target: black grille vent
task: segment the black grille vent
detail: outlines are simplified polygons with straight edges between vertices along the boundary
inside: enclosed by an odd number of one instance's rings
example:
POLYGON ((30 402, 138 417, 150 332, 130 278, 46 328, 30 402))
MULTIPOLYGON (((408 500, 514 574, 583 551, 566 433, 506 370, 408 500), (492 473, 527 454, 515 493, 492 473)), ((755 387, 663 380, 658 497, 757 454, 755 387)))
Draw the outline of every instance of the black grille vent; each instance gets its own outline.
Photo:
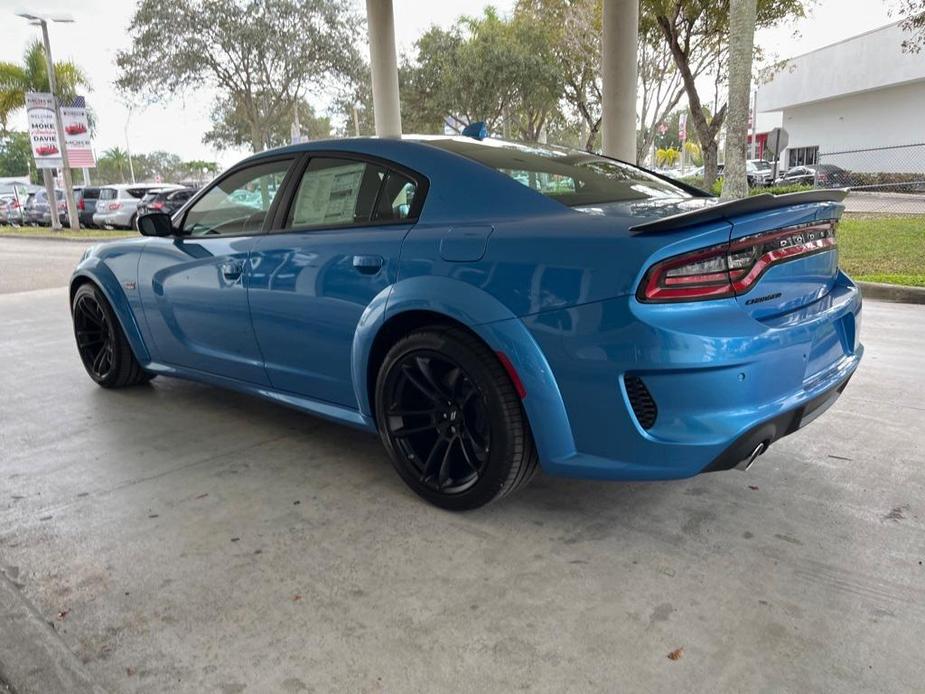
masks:
POLYGON ((651 428, 655 423, 658 413, 656 404, 645 384, 639 376, 627 375, 624 378, 624 382, 631 406, 638 421, 642 428, 647 430, 651 428))

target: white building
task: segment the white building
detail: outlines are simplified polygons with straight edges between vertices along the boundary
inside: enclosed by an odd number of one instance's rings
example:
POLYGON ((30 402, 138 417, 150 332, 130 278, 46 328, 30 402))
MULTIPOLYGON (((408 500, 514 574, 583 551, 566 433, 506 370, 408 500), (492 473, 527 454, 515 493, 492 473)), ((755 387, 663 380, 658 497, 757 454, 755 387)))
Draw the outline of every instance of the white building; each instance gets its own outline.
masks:
POLYGON ((925 75, 925 53, 915 54, 904 53, 900 45, 906 36, 898 24, 894 23, 793 58, 767 84, 758 86, 758 112, 781 112, 782 127, 789 133, 789 146, 782 154, 781 162, 784 167, 820 162, 831 163, 858 172, 908 172, 925 170, 925 75))

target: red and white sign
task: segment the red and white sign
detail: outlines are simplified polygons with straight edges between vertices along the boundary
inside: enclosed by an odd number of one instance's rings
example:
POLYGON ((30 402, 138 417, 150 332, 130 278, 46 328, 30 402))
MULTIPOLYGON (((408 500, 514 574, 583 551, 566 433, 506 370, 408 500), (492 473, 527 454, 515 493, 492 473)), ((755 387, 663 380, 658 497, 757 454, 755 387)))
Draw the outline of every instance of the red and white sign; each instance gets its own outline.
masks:
POLYGON ((95 167, 95 159, 92 147, 89 124, 85 105, 82 97, 78 97, 73 104, 66 105, 62 104, 60 109, 65 135, 69 165, 73 168, 90 168, 95 167))
POLYGON ((687 133, 686 129, 687 121, 687 112, 682 112, 679 116, 679 137, 681 142, 685 142, 687 138, 687 133))
POLYGON ((50 93, 26 93, 26 105, 30 140, 34 159, 37 168, 60 168, 62 164, 60 145, 57 138, 54 108, 54 100, 50 93))
MULTIPOLYGON (((34 160, 37 168, 62 168, 61 146, 57 136, 54 110, 55 102, 50 93, 26 93, 26 104, 30 138, 34 160)), ((95 167, 95 158, 93 153, 88 120, 83 97, 78 97, 72 104, 62 105, 60 109, 65 135, 69 164, 71 168, 95 167)))

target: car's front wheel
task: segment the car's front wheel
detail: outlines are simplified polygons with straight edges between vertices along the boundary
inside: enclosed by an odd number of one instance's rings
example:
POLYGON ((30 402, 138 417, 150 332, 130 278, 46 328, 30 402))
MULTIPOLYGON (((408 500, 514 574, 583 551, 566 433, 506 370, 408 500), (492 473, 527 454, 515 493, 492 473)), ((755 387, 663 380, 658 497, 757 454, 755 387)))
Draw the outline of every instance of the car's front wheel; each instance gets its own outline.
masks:
POLYGON ((454 327, 434 327, 413 332, 389 349, 378 375, 376 389, 376 414, 381 437, 399 474, 413 490, 428 501, 448 510, 473 509, 514 491, 528 482, 536 471, 537 457, 531 433, 518 394, 496 355, 474 336, 454 327))
POLYGON ((81 360, 90 377, 101 386, 108 388, 116 388, 140 384, 149 381, 154 375, 143 370, 135 358, 124 334, 107 300, 93 284, 87 283, 80 286, 75 293, 72 305, 72 315, 76 342, 81 360))

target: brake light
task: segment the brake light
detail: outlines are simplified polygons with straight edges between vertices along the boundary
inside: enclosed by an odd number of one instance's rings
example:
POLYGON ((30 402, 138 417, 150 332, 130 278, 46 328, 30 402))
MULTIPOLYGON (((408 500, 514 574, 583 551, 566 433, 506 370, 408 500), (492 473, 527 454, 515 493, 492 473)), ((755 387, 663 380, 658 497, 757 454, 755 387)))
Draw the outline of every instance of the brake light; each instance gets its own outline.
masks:
POLYGON ((82 211, 86 210, 85 209, 85 205, 82 197, 78 202, 77 204, 77 208, 82 211))
POLYGON ((111 202, 109 205, 109 210, 118 210, 123 205, 119 202, 111 202))
POLYGON ((676 256, 657 263, 648 270, 636 296, 640 301, 653 302, 688 301, 730 297, 748 292, 772 265, 836 248, 835 221, 806 225, 752 235, 723 244, 676 256))
POLYGON ((153 209, 163 209, 164 205, 165 204, 161 201, 155 201, 151 203, 150 207, 153 209))

